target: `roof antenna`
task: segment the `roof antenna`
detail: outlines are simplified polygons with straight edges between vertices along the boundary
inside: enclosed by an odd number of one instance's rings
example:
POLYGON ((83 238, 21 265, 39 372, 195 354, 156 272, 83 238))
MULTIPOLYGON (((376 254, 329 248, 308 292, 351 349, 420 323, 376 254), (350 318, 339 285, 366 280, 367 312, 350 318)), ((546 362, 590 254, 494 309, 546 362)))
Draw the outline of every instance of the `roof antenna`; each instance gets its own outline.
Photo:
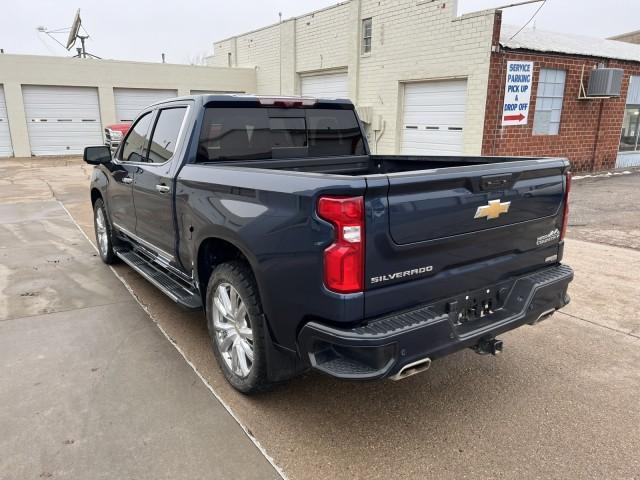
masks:
POLYGON ((282 23, 282 12, 280 12, 278 13, 279 17, 279 23, 282 23))

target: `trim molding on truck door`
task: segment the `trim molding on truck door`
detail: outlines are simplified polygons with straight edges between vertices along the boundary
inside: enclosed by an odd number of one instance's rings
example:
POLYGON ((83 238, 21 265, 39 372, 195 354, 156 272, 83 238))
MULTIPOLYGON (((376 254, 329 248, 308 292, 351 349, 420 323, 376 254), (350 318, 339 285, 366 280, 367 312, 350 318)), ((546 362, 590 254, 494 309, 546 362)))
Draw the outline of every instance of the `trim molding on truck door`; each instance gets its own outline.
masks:
POLYGON ((167 261, 171 262, 175 260, 175 257, 147 241, 134 234, 123 227, 114 222, 112 225, 126 235, 132 238, 132 239, 146 247, 151 249, 157 253, 167 261))

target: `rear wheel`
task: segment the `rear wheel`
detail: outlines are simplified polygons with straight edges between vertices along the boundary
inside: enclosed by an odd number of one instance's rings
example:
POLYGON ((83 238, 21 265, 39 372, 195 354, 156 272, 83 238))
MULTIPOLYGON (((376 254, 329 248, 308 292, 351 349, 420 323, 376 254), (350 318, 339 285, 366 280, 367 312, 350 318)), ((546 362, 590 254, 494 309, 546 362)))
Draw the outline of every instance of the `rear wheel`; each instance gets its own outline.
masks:
POLYGON ((264 317, 252 271, 243 262, 234 261, 219 265, 212 273, 207 287, 206 304, 207 322, 215 356, 224 375, 231 385, 242 393, 253 393, 268 389, 271 385, 267 377, 264 330, 264 317))
POLYGON ((98 250, 101 258, 104 263, 109 264, 116 263, 117 257, 113 249, 113 234, 111 226, 109 222, 103 200, 99 197, 94 204, 94 226, 98 250))

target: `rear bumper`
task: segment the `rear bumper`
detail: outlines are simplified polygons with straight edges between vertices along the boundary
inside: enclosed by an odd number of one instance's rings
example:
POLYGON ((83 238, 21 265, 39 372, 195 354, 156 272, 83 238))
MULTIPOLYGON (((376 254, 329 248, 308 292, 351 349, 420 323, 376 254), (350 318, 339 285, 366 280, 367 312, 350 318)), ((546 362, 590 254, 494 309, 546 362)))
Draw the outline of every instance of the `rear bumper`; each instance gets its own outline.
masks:
POLYGON ((569 303, 567 288, 573 277, 573 270, 565 265, 556 265, 515 279, 505 291, 502 306, 490 315, 469 323, 460 323, 455 305, 460 296, 431 304, 369 320, 363 325, 350 329, 341 329, 316 322, 306 323, 298 335, 298 347, 302 356, 312 367, 335 377, 353 379, 375 379, 393 376, 405 366, 427 357, 432 360, 465 348, 476 346, 481 339, 490 338, 528 323, 533 323, 569 303))

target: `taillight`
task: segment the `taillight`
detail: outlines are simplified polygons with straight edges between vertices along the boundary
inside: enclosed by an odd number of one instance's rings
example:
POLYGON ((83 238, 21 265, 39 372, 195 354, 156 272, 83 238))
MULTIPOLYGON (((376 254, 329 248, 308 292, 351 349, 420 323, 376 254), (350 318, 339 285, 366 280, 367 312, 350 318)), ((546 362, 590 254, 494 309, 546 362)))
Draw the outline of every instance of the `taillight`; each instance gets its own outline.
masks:
POLYGON ((351 293, 363 291, 364 267, 364 206, 363 197, 336 197, 324 196, 319 199, 317 210, 319 216, 333 224, 336 232, 334 242, 324 250, 324 282, 327 288, 338 293, 351 293))
POLYGON ((572 176, 571 172, 566 172, 566 180, 564 196, 564 207, 562 225, 560 240, 563 240, 567 231, 569 214, 569 195, 571 187, 572 176))

